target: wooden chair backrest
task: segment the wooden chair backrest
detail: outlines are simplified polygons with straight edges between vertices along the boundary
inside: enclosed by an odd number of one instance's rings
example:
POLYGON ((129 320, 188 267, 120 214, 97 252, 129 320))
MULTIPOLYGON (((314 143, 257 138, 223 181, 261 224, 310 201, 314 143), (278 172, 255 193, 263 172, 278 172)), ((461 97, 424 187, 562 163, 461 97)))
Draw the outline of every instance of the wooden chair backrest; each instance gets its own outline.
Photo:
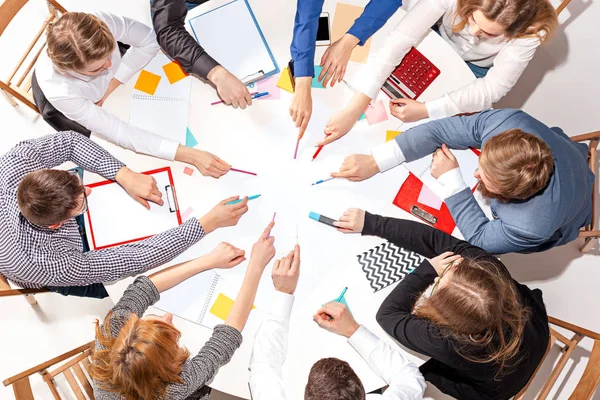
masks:
MULTIPOLYGON (((575 142, 588 142, 588 164, 592 172, 597 175, 596 166, 598 152, 597 151, 598 146, 600 143, 600 131, 570 137, 575 142)), ((583 228, 583 232, 580 233, 580 237, 596 237, 599 233, 596 226, 596 216, 597 216, 595 207, 596 201, 596 193, 597 179, 596 179, 592 193, 592 215, 591 224, 583 228)))
MULTIPOLYGON (((561 352, 557 362, 535 400, 541 400, 546 399, 559 377, 571 355, 583 338, 587 337, 592 339, 594 344, 584 371, 575 388, 569 397, 569 400, 589 400, 594 394, 600 382, 600 334, 580 327, 552 317, 549 317, 550 324, 560 327, 569 331, 573 334, 570 339, 564 336, 554 329, 550 328, 550 335, 549 346, 543 359, 528 383, 512 400, 522 400, 524 397, 531 383, 538 372, 540 367, 544 362, 548 354, 551 347, 557 343, 561 347, 561 352)), ((566 398, 561 394, 560 398, 566 398)))
MULTIPOLYGON (((46 0, 49 8, 49 13, 33 40, 29 45, 10 74, 7 80, 0 80, 0 88, 6 95, 8 100, 12 103, 16 104, 12 98, 16 98, 35 111, 39 112, 34 102, 31 93, 31 77, 33 68, 45 46, 45 38, 42 37, 48 25, 58 18, 59 14, 67 11, 55 0, 46 0), (28 64, 24 67, 25 61, 29 58, 33 50, 42 39, 42 44, 33 56, 28 64), (21 71, 22 72, 18 77, 17 74, 21 71), (16 83, 12 81, 16 79, 16 83)), ((23 7, 30 0, 0 0, 0 36, 2 35, 9 24, 23 7)))
POLYGON ((566 7, 571 1, 572 0, 564 0, 556 7, 556 11, 557 15, 561 15, 560 14, 566 7))
POLYGON ((41 293, 48 292, 48 290, 43 288, 37 289, 30 289, 12 288, 6 277, 0 274, 0 297, 24 295, 29 303, 33 305, 37 303, 32 294, 41 293))
POLYGON ((86 344, 34 367, 3 381, 4 387, 12 386, 16 400, 32 400, 34 399, 29 376, 39 373, 48 385, 55 400, 61 400, 59 393, 53 380, 57 375, 63 375, 77 399, 78 400, 86 400, 84 393, 85 392, 90 400, 95 400, 92 385, 88 377, 84 371, 89 371, 90 363, 90 356, 94 343, 93 341, 86 344))

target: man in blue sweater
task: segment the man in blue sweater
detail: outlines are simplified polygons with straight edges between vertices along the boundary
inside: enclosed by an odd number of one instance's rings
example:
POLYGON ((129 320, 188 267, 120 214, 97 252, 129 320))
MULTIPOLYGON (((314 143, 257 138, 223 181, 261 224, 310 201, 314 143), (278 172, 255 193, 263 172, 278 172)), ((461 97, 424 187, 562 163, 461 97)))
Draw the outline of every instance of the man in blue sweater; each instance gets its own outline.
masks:
POLYGON ((391 141, 373 150, 372 155, 354 155, 347 157, 339 171, 331 175, 356 181, 365 179, 405 162, 409 162, 434 153, 431 173, 445 189, 445 201, 460 231, 470 243, 493 253, 523 252, 528 253, 543 251, 576 239, 580 228, 590 223, 592 212, 591 199, 594 177, 587 164, 587 145, 573 142, 560 128, 550 128, 522 111, 509 109, 485 111, 474 115, 445 118, 414 127, 391 141), (469 147, 481 148, 479 167, 474 176, 480 181, 478 187, 484 196, 492 199, 491 208, 494 219, 490 221, 477 203, 470 189, 464 182, 456 160, 449 149, 465 149, 469 147))

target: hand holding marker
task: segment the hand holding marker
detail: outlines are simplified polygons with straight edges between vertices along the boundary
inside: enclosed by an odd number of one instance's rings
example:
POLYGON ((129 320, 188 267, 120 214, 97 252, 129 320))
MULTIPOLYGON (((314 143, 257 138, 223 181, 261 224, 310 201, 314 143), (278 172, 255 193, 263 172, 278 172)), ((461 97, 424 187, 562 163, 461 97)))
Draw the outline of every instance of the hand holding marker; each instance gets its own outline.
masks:
MULTIPOLYGON (((242 198, 235 200, 225 203, 226 205, 230 205, 239 203, 243 201, 243 198, 242 198)), ((261 196, 260 194, 256 195, 250 196, 248 198, 248 201, 253 200, 261 196)))
MULTIPOLYGON (((252 94, 251 92, 252 99, 255 99, 269 95, 269 92, 253 92, 252 94)), ((224 100, 219 100, 221 101, 216 101, 209 104, 212 105, 223 104, 224 102, 224 100)))

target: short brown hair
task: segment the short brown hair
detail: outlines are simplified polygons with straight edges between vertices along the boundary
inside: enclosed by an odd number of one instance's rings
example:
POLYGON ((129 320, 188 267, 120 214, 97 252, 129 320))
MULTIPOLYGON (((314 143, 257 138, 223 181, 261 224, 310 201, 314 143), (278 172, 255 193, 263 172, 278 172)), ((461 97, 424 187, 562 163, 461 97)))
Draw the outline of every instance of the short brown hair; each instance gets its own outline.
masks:
POLYGON ((66 171, 50 169, 44 169, 27 174, 21 181, 17 189, 17 202, 22 215, 32 223, 42 226, 48 226, 60 223, 72 217, 74 210, 81 206, 81 199, 85 192, 85 188, 78 177, 66 171))
POLYGON ((494 185, 496 189, 495 194, 487 193, 487 189, 482 188, 482 192, 490 197, 494 197, 502 201, 519 200, 526 200, 538 193, 546 187, 554 170, 554 159, 550 148, 545 141, 534 135, 525 132, 519 129, 512 129, 501 133, 487 141, 482 149, 479 164, 486 176, 494 185))
POLYGON ((306 387, 304 396, 305 400, 364 400, 366 396, 364 387, 355 372, 347 362, 334 358, 324 358, 315 363, 311 369, 306 387))
POLYGON ((96 320, 96 337, 104 349, 96 349, 92 354, 92 362, 90 375, 101 389, 124 396, 128 400, 138 400, 162 399, 166 397, 167 385, 171 383, 184 383, 180 375, 184 362, 189 358, 189 350, 178 346, 181 333, 174 326, 163 321, 154 319, 142 319, 133 313, 127 320, 118 319, 110 312, 106 317, 102 328, 96 320), (121 326, 117 337, 113 338, 110 325, 114 323, 121 326))
POLYGON ((115 39, 107 25, 96 16, 80 12, 66 12, 58 20, 47 28, 47 53, 51 60, 60 70, 75 71, 82 69, 91 62, 97 61, 109 56, 115 48, 116 44, 115 39))

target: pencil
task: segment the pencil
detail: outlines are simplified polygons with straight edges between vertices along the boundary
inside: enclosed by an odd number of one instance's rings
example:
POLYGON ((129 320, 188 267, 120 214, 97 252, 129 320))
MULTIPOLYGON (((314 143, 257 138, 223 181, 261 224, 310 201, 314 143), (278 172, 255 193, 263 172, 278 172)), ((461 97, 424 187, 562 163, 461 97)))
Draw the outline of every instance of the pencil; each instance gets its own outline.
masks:
POLYGON ((243 170, 234 168, 230 168, 230 170, 236 172, 243 173, 255 176, 257 176, 257 174, 256 173, 243 170))
POLYGON ((274 222, 276 216, 276 212, 275 211, 272 219, 272 222, 274 222))
MULTIPOLYGON (((235 200, 225 203, 226 205, 230 205, 239 203, 243 201, 243 198, 242 198, 235 200)), ((260 194, 256 195, 250 196, 248 198, 248 201, 253 200, 261 196, 260 194)))
MULTIPOLYGON (((225 103, 225 101, 223 100, 219 100, 221 101, 217 101, 210 103, 211 106, 214 105, 225 103)), ((252 95, 250 96, 253 96, 257 94, 258 94, 258 92, 254 92, 250 94, 252 95)))
POLYGON ((294 153, 294 159, 298 158, 297 157, 297 155, 299 144, 300 139, 298 139, 297 142, 294 153))

